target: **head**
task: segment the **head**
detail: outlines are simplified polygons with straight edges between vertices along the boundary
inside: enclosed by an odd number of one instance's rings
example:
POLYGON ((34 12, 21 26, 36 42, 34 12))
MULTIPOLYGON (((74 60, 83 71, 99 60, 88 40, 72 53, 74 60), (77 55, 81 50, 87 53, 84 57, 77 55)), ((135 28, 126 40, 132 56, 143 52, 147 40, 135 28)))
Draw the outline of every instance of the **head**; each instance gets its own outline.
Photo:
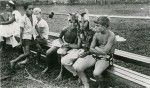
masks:
POLYGON ((40 8, 34 8, 33 13, 35 14, 33 15, 37 15, 36 16, 39 21, 42 17, 42 13, 40 8))
POLYGON ((29 4, 30 3, 25 3, 24 6, 24 10, 26 11, 26 15, 29 16, 31 16, 33 13, 33 9, 34 9, 33 5, 29 4))
POLYGON ((15 2, 14 2, 10 0, 10 2, 9 0, 6 4, 6 10, 8 11, 12 11, 16 9, 16 5, 15 2))
POLYGON ((72 29, 80 27, 79 26, 78 17, 76 13, 69 13, 69 15, 68 19, 70 24, 72 28, 72 29))
POLYGON ((101 16, 103 17, 97 17, 99 18, 95 21, 93 22, 96 23, 96 28, 97 32, 101 32, 102 34, 106 33, 106 32, 108 29, 110 22, 109 18, 105 16, 101 16))
POLYGON ((80 26, 80 30, 84 31, 89 29, 89 16, 84 12, 85 13, 81 13, 78 20, 79 20, 80 26), (87 22, 88 22, 88 23, 87 24, 87 22))

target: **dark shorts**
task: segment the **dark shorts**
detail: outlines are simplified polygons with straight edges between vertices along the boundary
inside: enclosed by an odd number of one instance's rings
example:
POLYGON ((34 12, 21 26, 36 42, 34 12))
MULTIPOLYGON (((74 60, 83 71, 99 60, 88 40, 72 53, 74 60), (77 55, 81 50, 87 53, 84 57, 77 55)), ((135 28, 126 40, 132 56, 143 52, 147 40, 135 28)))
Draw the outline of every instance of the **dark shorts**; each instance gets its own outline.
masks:
POLYGON ((43 45, 47 45, 47 39, 43 38, 36 38, 35 41, 37 44, 43 45))
POLYGON ((28 46, 32 45, 32 43, 33 41, 29 39, 23 39, 22 42, 22 46, 28 46))

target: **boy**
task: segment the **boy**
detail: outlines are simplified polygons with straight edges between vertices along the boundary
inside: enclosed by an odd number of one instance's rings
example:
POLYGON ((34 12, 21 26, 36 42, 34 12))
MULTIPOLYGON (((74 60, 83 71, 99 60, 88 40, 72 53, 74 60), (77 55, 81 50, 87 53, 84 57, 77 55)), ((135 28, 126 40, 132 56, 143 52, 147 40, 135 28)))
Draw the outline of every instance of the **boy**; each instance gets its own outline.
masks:
MULTIPOLYGON (((109 64, 109 55, 114 52, 115 36, 115 35, 110 29, 109 31, 109 26, 110 22, 108 18, 104 16, 102 17, 100 17, 95 21, 96 25, 96 32, 94 36, 93 37, 92 44, 91 42, 90 49, 90 53, 93 55, 87 55, 89 56, 82 57, 77 60, 73 66, 82 82, 84 86, 84 88, 88 88, 90 87, 88 81, 87 77, 86 76, 84 71, 88 68, 95 65, 95 67, 93 73, 94 76, 98 83, 99 83, 99 80, 102 85, 99 86, 105 85, 103 84, 102 83, 102 76, 101 76, 103 71, 107 69, 105 68, 108 68, 109 64)), ((106 88, 105 86, 104 88, 106 88)))
POLYGON ((24 53, 20 55, 20 56, 15 59, 11 61, 10 60, 11 68, 14 69, 15 65, 19 62, 23 60, 26 60, 23 62, 27 62, 29 60, 25 58, 28 58, 30 54, 30 47, 31 43, 35 40, 33 39, 36 39, 37 33, 35 29, 35 24, 36 26, 37 20, 36 18, 33 14, 33 6, 27 3, 24 5, 24 9, 26 12, 23 17, 21 21, 20 28, 21 29, 20 32, 20 44, 22 45, 23 49, 23 51, 24 53))
POLYGON ((38 49, 37 53, 37 57, 39 60, 41 56, 41 52, 42 50, 41 45, 47 45, 48 35, 49 31, 49 27, 47 23, 43 18, 42 20, 42 13, 40 8, 34 8, 33 12, 34 10, 34 15, 36 15, 37 21, 37 23, 35 27, 38 35, 37 36, 35 40, 36 41, 36 45, 38 49))

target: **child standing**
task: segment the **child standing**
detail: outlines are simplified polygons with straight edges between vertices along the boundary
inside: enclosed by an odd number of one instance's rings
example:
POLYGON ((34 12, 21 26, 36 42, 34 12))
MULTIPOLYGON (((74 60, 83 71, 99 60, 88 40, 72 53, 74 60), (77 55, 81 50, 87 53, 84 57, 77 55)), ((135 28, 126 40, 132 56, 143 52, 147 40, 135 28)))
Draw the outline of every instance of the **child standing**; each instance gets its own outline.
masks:
POLYGON ((6 12, 1 14, 0 30, 1 42, 3 38, 6 38, 6 43, 12 45, 13 47, 17 46, 17 43, 14 37, 15 36, 18 34, 19 34, 20 28, 20 23, 21 15, 19 11, 17 9, 16 11, 16 6, 14 2, 13 1, 9 1, 6 5, 6 12))
POLYGON ((29 4, 25 4, 24 7, 24 9, 26 12, 22 18, 20 28, 21 29, 20 34, 20 44, 22 45, 24 53, 20 55, 20 56, 15 59, 11 61, 10 60, 11 68, 14 69, 14 66, 19 62, 26 59, 26 61, 29 60, 25 58, 28 58, 30 55, 30 45, 32 44, 32 40, 33 42, 35 38, 36 40, 37 33, 35 29, 35 26, 37 22, 36 16, 34 15, 33 14, 33 6, 29 4))

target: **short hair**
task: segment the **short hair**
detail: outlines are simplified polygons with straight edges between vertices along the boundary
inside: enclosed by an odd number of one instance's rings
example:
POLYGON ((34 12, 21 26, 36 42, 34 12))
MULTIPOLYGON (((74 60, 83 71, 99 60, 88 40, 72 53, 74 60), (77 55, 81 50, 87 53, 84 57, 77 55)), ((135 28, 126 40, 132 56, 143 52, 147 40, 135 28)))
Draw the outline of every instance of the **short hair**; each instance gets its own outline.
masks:
POLYGON ((110 23, 110 22, 109 18, 105 16, 100 16, 102 17, 97 17, 99 18, 95 21, 94 22, 98 24, 102 24, 100 25, 107 27, 105 28, 109 27, 110 23))
POLYGON ((31 5, 31 4, 27 2, 28 3, 24 3, 23 6, 24 10, 27 10, 28 6, 31 5))

